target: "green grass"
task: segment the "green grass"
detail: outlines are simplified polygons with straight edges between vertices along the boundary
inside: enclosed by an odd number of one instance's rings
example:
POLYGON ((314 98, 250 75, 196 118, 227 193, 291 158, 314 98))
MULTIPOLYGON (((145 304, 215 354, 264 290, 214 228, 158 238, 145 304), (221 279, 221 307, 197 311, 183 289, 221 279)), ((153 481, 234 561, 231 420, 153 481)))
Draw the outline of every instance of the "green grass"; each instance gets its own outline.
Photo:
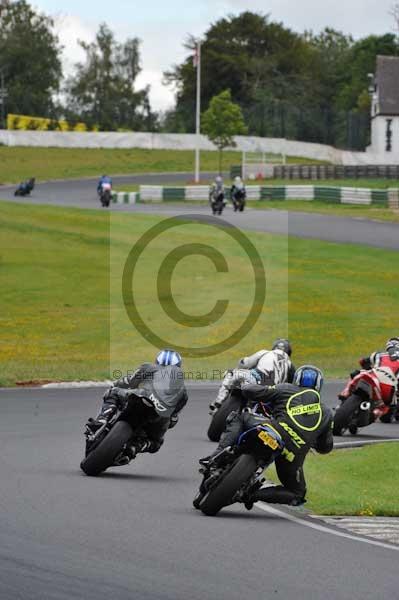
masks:
POLYGON ((270 201, 249 201, 247 206, 259 210, 270 210, 277 209, 281 210, 305 212, 347 217, 356 218, 361 218, 395 222, 399 222, 399 211, 373 205, 354 205, 330 203, 314 200, 309 201, 301 200, 274 200, 270 201))
POLYGON ((309 185, 321 187, 355 187, 373 189, 399 188, 399 180, 391 179, 385 179, 381 178, 377 179, 368 178, 358 179, 328 179, 324 180, 296 179, 271 179, 269 178, 264 180, 247 180, 245 184, 249 185, 253 184, 260 185, 268 185, 287 186, 291 185, 295 186, 300 185, 309 185))
MULTIPOLYGON (((155 347, 137 332, 128 319, 120 298, 121 277, 127 254, 140 236, 161 219, 152 215, 124 214, 1 202, 0 206, 1 246, 0 276, 1 280, 0 318, 1 332, 0 355, 1 364, 0 385, 13 385, 16 381, 42 379, 102 379, 110 376, 114 368, 124 371, 154 355, 155 347)), ((222 371, 239 357, 266 346, 277 336, 289 335, 294 343, 295 363, 316 362, 331 376, 344 376, 362 355, 379 346, 397 327, 399 292, 397 284, 397 252, 354 245, 344 245, 251 232, 247 234, 263 258, 267 276, 267 296, 257 326, 232 348, 216 356, 201 359, 187 358, 184 366, 197 377, 212 377, 212 369, 222 371)), ((253 298, 253 275, 243 251, 223 232, 207 226, 184 224, 157 238, 143 254, 133 283, 140 313, 156 332, 178 345, 204 345, 229 335, 233 327, 242 323, 249 303, 253 298), (177 265, 172 278, 172 290, 178 308, 190 314, 200 315, 212 310, 217 300, 226 298, 230 301, 225 315, 214 324, 194 329, 174 323, 159 306, 156 283, 159 268, 166 255, 177 246, 193 242, 212 245, 226 257, 229 273, 217 273, 209 259, 199 256, 183 259, 177 265)))
MULTIPOLYGON (((306 508, 315 514, 330 515, 399 516, 399 506, 396 493, 399 483, 399 466, 398 461, 399 443, 390 443, 363 447, 355 449, 337 450, 328 455, 308 455, 305 462, 305 472, 308 488, 306 508)), ((275 470, 271 468, 270 473, 271 479, 276 480, 275 470)))
MULTIPOLYGON (((192 172, 194 177, 194 151, 130 149, 92 149, 70 148, 18 147, 12 147, 0 146, 0 184, 18 182, 29 177, 35 176, 38 181, 51 179, 78 178, 89 176, 97 177, 105 172, 112 175, 121 174, 133 174, 155 172, 192 172)), ((201 151, 201 171, 218 171, 218 151, 201 151)), ((227 151, 223 153, 223 170, 229 170, 231 165, 241 163, 241 152, 227 151)), ((298 157, 290 157, 288 162, 299 163, 318 162, 298 157)))

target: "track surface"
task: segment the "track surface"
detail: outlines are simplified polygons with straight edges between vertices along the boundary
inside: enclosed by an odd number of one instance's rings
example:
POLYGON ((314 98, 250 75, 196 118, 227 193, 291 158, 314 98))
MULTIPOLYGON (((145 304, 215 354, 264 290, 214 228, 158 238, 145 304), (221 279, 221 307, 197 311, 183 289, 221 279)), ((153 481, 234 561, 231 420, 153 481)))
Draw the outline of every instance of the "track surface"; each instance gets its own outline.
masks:
MULTIPOLYGON (((399 250, 398 225, 394 223, 370 221, 366 219, 355 219, 279 210, 260 211, 256 210, 247 210, 243 213, 234 213, 228 207, 223 214, 223 219, 238 226, 242 229, 298 236, 303 238, 318 239, 327 241, 363 244, 378 247, 399 250)), ((86 179, 37 184, 32 197, 16 199, 13 194, 16 186, 0 186, 0 197, 5 200, 11 200, 36 204, 40 203, 87 208, 100 208, 95 192, 97 179, 86 179)), ((164 204, 154 205, 112 205, 111 211, 159 214, 168 217, 192 212, 206 214, 210 213, 209 207, 183 204, 177 205, 164 204)), ((119 187, 125 184, 161 184, 173 181, 183 183, 189 179, 189 174, 155 174, 113 177, 114 185, 119 187)), ((210 172, 202 175, 208 182, 212 176, 210 172)))
MULTIPOLYGON (((95 414, 101 395, 100 389, 81 390, 17 389, 0 391, 1 418, 0 423, 1 452, 0 457, 1 498, 0 505, 0 600, 210 600, 254 600, 276 598, 287 600, 374 600, 378 598, 398 598, 397 552, 313 530, 279 516, 266 514, 258 509, 248 512, 240 505, 231 506, 215 518, 207 518, 190 507, 199 479, 196 460, 214 447, 204 438, 208 423, 207 404, 214 391, 203 386, 190 389, 190 400, 177 427, 169 433, 162 451, 156 455, 142 455, 130 466, 112 470, 98 478, 87 478, 79 469, 83 446, 83 424, 88 416, 95 414)), ((368 434, 399 437, 399 425, 377 425, 368 428, 368 434)), ((337 385, 327 384, 326 393, 330 404, 334 402, 337 385)))

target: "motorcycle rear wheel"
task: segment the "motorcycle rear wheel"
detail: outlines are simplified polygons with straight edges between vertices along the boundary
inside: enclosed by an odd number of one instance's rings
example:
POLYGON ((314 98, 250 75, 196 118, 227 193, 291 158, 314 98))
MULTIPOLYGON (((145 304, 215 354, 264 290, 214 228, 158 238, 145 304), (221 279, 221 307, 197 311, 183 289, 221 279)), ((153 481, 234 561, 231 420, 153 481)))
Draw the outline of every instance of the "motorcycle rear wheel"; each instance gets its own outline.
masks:
POLYGON ((91 476, 97 476, 109 467, 113 465, 115 459, 132 436, 133 431, 130 425, 124 421, 118 421, 112 428, 110 432, 106 436, 93 451, 88 454, 85 459, 81 462, 80 466, 86 475, 91 476))
POLYGON ((230 395, 223 402, 220 407, 213 416, 207 432, 208 438, 213 442, 218 442, 225 428, 227 416, 234 410, 238 410, 241 404, 240 399, 234 396, 230 395))
POLYGON ((361 401, 356 395, 352 395, 343 402, 338 408, 335 413, 334 418, 333 434, 337 436, 343 435, 344 430, 348 428, 350 423, 352 419, 353 414, 359 407, 361 401))
POLYGON ((214 516, 225 506, 230 504, 235 494, 240 488, 251 476, 257 470, 257 461, 252 455, 246 454, 242 454, 235 462, 232 467, 217 485, 208 492, 198 505, 200 509, 206 516, 214 516))

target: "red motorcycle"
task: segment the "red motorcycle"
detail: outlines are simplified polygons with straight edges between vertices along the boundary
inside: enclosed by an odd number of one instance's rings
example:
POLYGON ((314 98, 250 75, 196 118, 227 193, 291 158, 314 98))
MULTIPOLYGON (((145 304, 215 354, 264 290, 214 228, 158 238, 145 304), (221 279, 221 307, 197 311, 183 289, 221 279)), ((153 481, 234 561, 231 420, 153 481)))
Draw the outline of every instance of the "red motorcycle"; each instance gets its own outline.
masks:
POLYGON ((333 431, 334 435, 342 435, 347 429, 353 435, 357 433, 359 427, 365 427, 388 414, 391 408, 396 402, 396 395, 398 379, 390 367, 376 367, 369 370, 362 370, 352 379, 348 383, 340 395, 341 404, 336 407, 333 431))

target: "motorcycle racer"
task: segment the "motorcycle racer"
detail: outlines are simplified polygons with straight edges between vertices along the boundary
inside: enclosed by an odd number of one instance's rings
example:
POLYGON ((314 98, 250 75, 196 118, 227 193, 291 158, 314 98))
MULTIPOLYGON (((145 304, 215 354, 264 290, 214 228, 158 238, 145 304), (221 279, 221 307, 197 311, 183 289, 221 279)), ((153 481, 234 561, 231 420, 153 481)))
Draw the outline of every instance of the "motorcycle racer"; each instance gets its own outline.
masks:
POLYGON ((112 188, 112 178, 105 174, 103 175, 102 175, 98 182, 97 187, 97 191, 98 195, 100 195, 102 191, 102 188, 103 184, 109 184, 112 188))
MULTIPOLYGON (((399 372, 399 337, 393 337, 388 339, 385 346, 385 351, 376 351, 369 355, 360 359, 359 363, 362 369, 367 370, 377 367, 389 367, 398 378, 399 372)), ((339 395, 340 400, 348 397, 349 393, 349 389, 351 381, 349 381, 346 387, 339 395)), ((360 373, 360 369, 356 369, 350 373, 351 380, 360 373)))
POLYGON ((274 341, 271 350, 262 349, 249 356, 241 358, 236 369, 226 371, 224 378, 220 387, 216 399, 209 406, 211 415, 218 410, 222 403, 228 395, 230 390, 240 386, 244 382, 251 384, 261 383, 266 384, 274 384, 286 382, 292 382, 295 371, 295 367, 291 361, 292 348, 288 339, 283 338, 279 338, 274 341))
POLYGON ((303 470, 303 464, 307 454, 312 447, 320 454, 328 454, 333 448, 332 426, 333 422, 332 411, 320 401, 320 392, 323 381, 322 371, 311 365, 304 365, 295 371, 293 383, 282 383, 274 386, 250 385, 243 385, 242 392, 248 403, 247 409, 240 413, 233 413, 229 415, 226 429, 215 452, 210 456, 200 459, 200 464, 207 468, 219 454, 235 444, 242 433, 263 423, 268 423, 283 438, 285 445, 283 452, 275 460, 276 469, 281 485, 264 487, 257 490, 244 501, 246 508, 251 509, 254 503, 259 500, 280 504, 299 505, 305 503, 306 483, 303 470))
POLYGON ((145 418, 146 424, 143 428, 149 442, 141 451, 153 453, 157 452, 163 444, 166 431, 176 425, 179 418, 179 414, 187 402, 188 397, 184 381, 184 375, 181 367, 182 359, 179 353, 171 349, 163 349, 157 355, 154 363, 142 363, 132 375, 125 376, 114 382, 110 389, 103 395, 103 403, 99 415, 94 419, 89 419, 86 426, 93 433, 103 426, 124 404, 131 393, 138 396, 137 408, 145 418))

